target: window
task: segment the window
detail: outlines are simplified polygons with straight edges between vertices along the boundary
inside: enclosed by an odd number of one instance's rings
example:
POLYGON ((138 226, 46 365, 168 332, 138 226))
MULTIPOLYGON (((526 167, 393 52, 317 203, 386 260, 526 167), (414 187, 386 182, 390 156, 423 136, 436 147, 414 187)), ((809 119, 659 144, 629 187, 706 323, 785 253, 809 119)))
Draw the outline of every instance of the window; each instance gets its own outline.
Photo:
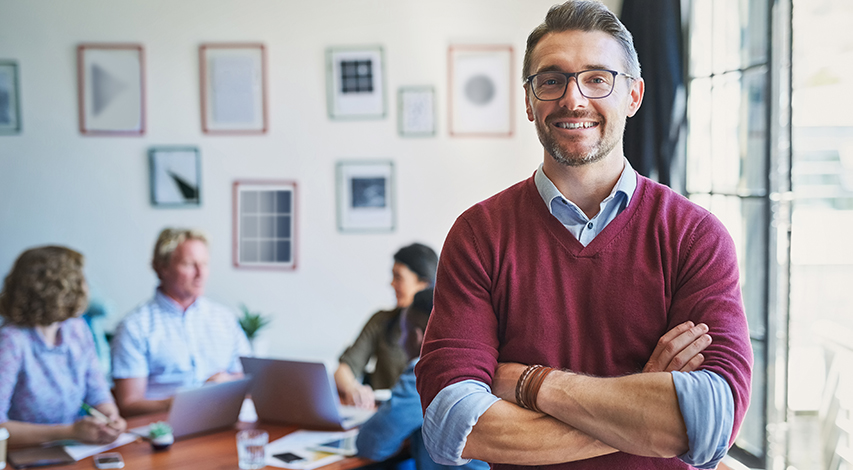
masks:
POLYGON ((789 70, 789 49, 781 38, 790 30, 790 0, 685 0, 688 44, 688 116, 686 132, 686 189, 690 199, 710 210, 725 224, 734 240, 738 255, 743 297, 755 359, 753 375, 751 404, 730 454, 751 468, 776 468, 775 459, 784 457, 785 439, 777 437, 785 418, 785 409, 779 406, 780 396, 784 402, 786 356, 789 201, 786 197, 790 187, 789 160, 785 150, 788 115, 784 114, 791 95, 784 84, 789 70))

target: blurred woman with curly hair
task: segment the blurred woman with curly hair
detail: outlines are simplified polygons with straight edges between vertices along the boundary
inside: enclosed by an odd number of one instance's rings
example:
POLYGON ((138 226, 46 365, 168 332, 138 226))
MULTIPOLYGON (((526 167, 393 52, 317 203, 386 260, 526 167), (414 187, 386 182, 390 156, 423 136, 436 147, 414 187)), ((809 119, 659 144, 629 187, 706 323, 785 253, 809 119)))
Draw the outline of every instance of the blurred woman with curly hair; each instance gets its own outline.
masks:
POLYGON ((62 439, 72 439, 88 443, 104 444, 112 442, 124 431, 126 424, 119 414, 97 360, 93 338, 84 320, 78 318, 87 305, 87 287, 83 272, 83 256, 74 250, 58 246, 46 246, 27 250, 18 257, 0 292, 0 315, 5 321, 0 330, 0 426, 9 429, 9 446, 22 447, 62 439), (81 414, 81 405, 85 403, 98 410, 109 419, 109 423, 81 414))

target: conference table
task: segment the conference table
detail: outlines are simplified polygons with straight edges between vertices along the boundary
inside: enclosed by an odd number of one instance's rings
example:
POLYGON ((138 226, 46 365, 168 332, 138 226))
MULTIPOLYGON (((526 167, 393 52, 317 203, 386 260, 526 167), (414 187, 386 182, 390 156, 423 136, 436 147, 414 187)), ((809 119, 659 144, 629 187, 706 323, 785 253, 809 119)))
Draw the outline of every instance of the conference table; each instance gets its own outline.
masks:
MULTIPOLYGON (((272 424, 263 422, 250 423, 240 421, 233 427, 208 433, 178 439, 170 448, 156 452, 149 443, 141 439, 108 451, 121 453, 127 470, 175 469, 238 470, 238 460, 236 444, 236 434, 239 429, 261 429, 268 432, 270 442, 302 428, 295 425, 272 424)), ((323 470, 349 470, 374 464, 373 461, 357 457, 349 457, 319 468, 323 470)), ((155 421, 164 421, 168 418, 166 413, 145 415, 128 419, 128 429, 143 426, 155 421)), ((95 469, 93 457, 87 457, 73 464, 51 467, 58 469, 95 469)), ((264 467, 271 470, 276 467, 264 467)))

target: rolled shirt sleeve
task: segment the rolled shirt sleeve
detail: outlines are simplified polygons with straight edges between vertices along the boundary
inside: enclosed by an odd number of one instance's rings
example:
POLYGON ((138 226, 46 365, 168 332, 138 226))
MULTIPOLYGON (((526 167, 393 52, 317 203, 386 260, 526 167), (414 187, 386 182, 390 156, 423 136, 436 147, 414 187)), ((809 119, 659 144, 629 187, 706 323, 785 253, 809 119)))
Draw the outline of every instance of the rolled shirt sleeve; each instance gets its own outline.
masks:
POLYGON ((472 459, 463 459, 461 455, 467 441, 467 437, 481 415, 500 399, 491 393, 491 389, 485 383, 473 380, 465 380, 448 386, 441 390, 426 409, 422 431, 425 446, 432 459, 438 464, 456 466, 468 464, 472 459))
POLYGON ((689 444, 688 452, 679 456, 681 460, 697 468, 706 469, 713 469, 725 455, 728 449, 734 422, 734 404, 731 388, 721 376, 711 371, 700 370, 686 373, 674 371, 672 375, 682 416, 686 426, 689 444))

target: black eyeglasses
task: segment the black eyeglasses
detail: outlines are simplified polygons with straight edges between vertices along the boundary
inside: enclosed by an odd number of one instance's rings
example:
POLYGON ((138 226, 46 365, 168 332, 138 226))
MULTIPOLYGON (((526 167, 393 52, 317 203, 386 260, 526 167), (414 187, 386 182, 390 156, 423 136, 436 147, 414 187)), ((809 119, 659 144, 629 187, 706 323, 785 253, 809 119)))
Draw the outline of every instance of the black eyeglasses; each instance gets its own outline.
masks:
POLYGON ((605 98, 611 94, 615 85, 615 78, 620 75, 633 79, 637 78, 627 74, 607 69, 593 69, 570 73, 554 71, 542 72, 527 77, 526 81, 530 86, 535 97, 542 101, 553 101, 561 99, 566 92, 570 78, 574 77, 580 93, 588 99, 598 99, 605 98))

